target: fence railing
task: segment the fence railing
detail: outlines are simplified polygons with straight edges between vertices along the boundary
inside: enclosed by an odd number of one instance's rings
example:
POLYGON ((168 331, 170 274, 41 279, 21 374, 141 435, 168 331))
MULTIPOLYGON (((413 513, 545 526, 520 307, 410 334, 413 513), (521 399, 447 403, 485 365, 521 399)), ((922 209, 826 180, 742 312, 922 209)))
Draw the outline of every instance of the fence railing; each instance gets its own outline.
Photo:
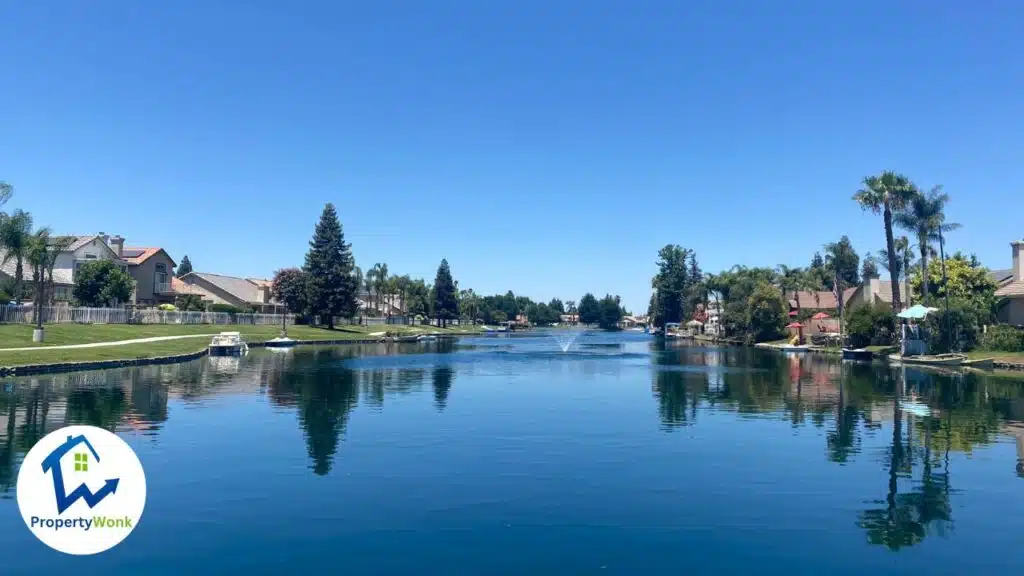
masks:
MULTIPOLYGON (((141 324, 209 324, 278 325, 282 324, 282 314, 269 314, 185 311, 166 311, 155 309, 100 308, 55 306, 46 306, 41 309, 44 323, 141 324)), ((0 323, 33 323, 35 319, 32 306, 0 306, 0 323)), ((294 324, 294 315, 285 315, 284 320, 289 324, 294 324)))

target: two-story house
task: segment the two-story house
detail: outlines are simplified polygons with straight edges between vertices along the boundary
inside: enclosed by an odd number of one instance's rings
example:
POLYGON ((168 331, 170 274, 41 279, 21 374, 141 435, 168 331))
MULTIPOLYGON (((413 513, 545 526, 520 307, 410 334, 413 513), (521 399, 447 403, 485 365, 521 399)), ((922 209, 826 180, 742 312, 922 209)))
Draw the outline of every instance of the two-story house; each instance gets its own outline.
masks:
POLYGON ((139 306, 156 305, 174 302, 176 295, 172 285, 172 279, 176 263, 163 248, 155 247, 124 247, 124 238, 115 235, 107 240, 109 245, 114 252, 120 255, 127 265, 127 270, 135 281, 136 287, 133 296, 134 303, 139 306))
MULTIPOLYGON (((84 263, 96 260, 112 260, 124 269, 128 266, 107 243, 108 239, 104 233, 94 235, 66 236, 62 238, 70 238, 71 244, 59 253, 56 259, 53 271, 54 291, 53 297, 55 301, 67 301, 71 299, 75 271, 84 263)), ((6 287, 13 283, 16 272, 16 262, 14 258, 8 258, 0 266, 0 280, 6 287)), ((32 272, 28 265, 23 264, 23 278, 27 287, 32 281, 32 272)), ((5 259, 6 253, 0 248, 0 263, 5 259)))

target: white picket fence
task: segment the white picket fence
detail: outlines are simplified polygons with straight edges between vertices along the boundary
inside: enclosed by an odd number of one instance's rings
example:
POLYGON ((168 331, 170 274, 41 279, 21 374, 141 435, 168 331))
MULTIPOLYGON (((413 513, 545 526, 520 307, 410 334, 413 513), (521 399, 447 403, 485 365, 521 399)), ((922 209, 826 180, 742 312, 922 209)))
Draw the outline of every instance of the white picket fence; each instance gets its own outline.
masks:
MULTIPOLYGON (((247 313, 231 314, 224 312, 168 311, 153 309, 98 308, 82 307, 48 306, 42 308, 44 323, 130 324, 226 324, 253 325, 281 325, 283 316, 279 314, 261 314, 247 313)), ((0 323, 32 323, 34 320, 31 306, 0 306, 0 323)), ((289 324, 294 324, 294 316, 286 315, 285 321, 289 324)))

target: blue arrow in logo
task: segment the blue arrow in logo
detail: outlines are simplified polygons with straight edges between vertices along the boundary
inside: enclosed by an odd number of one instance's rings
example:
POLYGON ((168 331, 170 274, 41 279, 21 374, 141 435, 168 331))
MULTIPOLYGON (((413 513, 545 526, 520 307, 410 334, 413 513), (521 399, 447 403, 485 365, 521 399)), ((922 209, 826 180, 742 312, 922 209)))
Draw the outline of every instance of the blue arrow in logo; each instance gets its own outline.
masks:
POLYGON ((104 486, 94 493, 83 483, 75 489, 68 495, 65 491, 60 459, 79 444, 84 444, 92 453, 96 461, 100 460, 99 456, 83 434, 75 437, 69 436, 66 442, 49 454, 42 464, 43 472, 51 471, 58 513, 62 513, 79 499, 83 499, 91 509, 107 496, 116 492, 119 481, 117 478, 106 480, 104 486))

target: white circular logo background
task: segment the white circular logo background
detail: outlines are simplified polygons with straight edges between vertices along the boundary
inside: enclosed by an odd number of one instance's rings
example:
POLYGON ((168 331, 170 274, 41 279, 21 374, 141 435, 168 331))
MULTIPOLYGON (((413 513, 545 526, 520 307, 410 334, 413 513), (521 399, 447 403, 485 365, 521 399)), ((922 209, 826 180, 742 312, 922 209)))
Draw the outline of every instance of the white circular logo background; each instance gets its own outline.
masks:
POLYGON ((90 426, 69 426, 50 433, 35 444, 23 459, 17 482, 17 500, 22 517, 33 534, 51 548, 67 554, 86 555, 103 552, 123 541, 137 525, 144 510, 146 498, 146 483, 144 471, 136 454, 121 438, 106 430, 90 426))

